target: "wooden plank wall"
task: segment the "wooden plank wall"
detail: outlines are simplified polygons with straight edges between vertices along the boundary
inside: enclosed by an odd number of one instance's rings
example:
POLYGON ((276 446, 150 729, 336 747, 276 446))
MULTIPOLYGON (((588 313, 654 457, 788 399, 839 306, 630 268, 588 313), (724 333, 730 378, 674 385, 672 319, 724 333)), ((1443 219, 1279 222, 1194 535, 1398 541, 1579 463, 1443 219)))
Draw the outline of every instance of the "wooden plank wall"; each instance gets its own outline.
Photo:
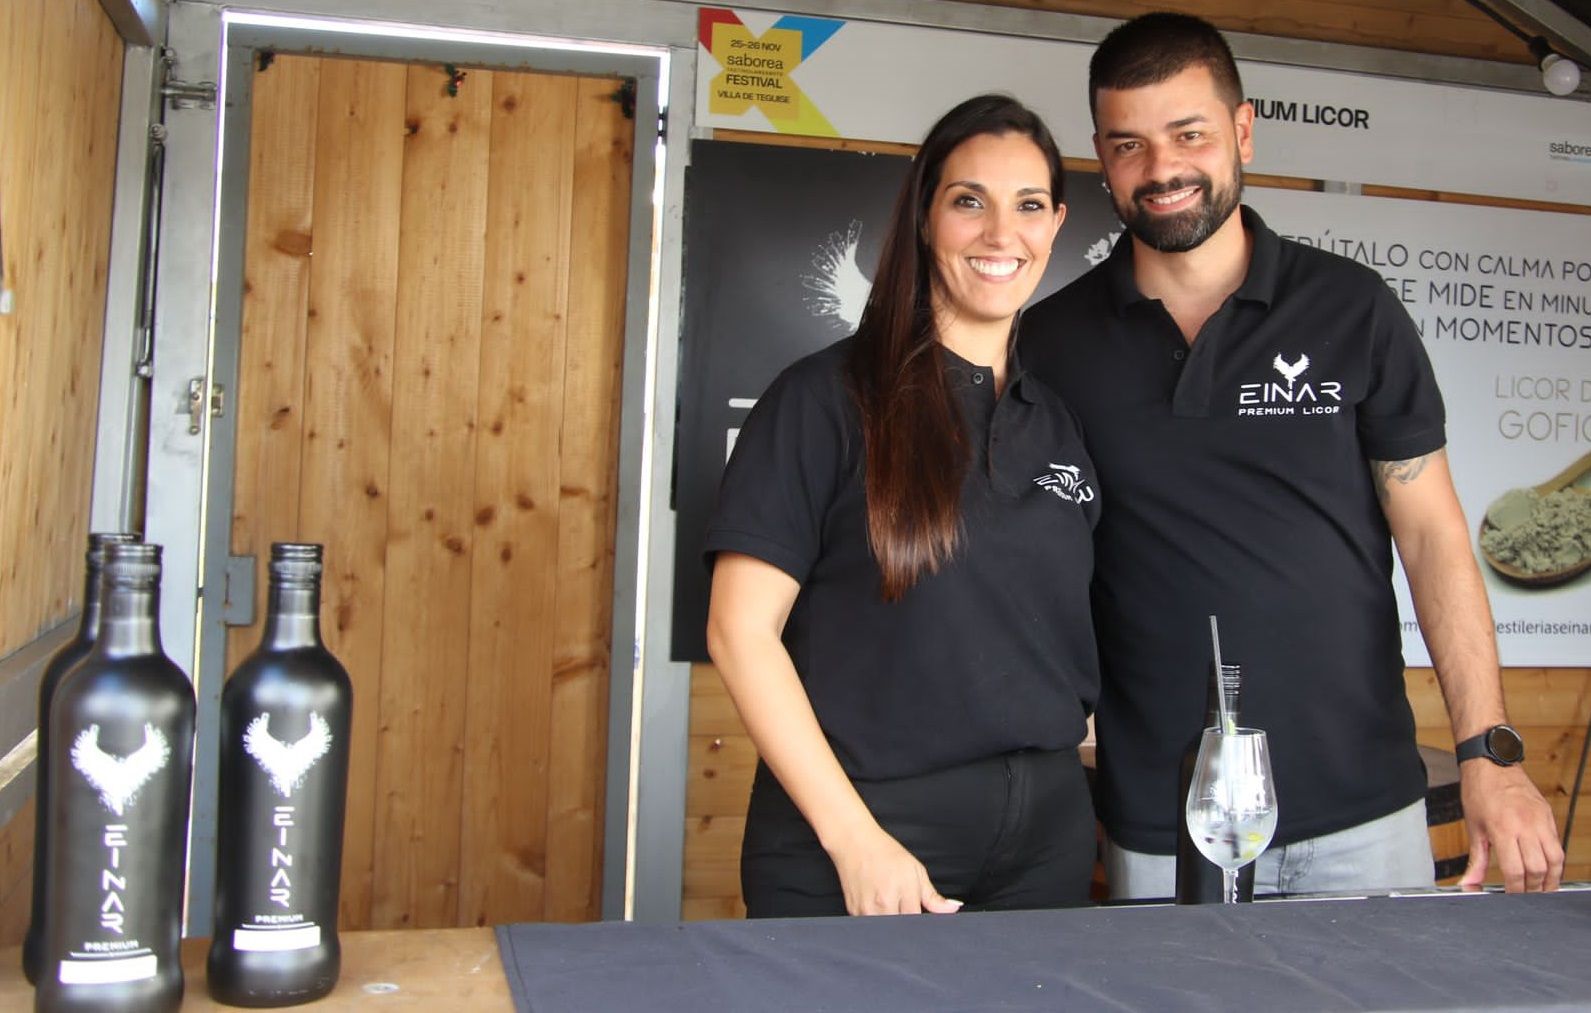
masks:
MULTIPOLYGON (((0 242, 5 286, 14 292, 13 312, 0 316, 0 657, 10 654, 79 609, 92 472, 121 80, 122 43, 96 0, 8 0, 0 6, 0 205, 0 242)), ((33 823, 31 802, 0 830, 0 948, 21 941, 29 908, 33 823)))
POLYGON ((1261 4, 1248 0, 967 0, 976 3, 1126 19, 1152 11, 1173 11, 1204 17, 1222 30, 1508 62, 1533 63, 1525 44, 1465 0, 1290 0, 1286 3, 1261 4))
POLYGON ((7 0, 0 36, 0 127, 0 238, 3 243, 5 285, 14 291, 14 312, 0 317, 0 520, 0 655, 9 654, 70 614, 79 603, 92 467, 120 91, 121 42, 95 0, 7 0))
MULTIPOLYGON (((356 703, 340 920, 349 929, 595 919, 599 900, 619 382, 624 313, 632 126, 610 99, 614 80, 470 70, 453 97, 436 66, 282 56, 256 75, 233 552, 265 558, 271 541, 298 538, 326 543, 325 636, 354 679, 356 703)), ((258 626, 232 632, 229 669, 258 639, 258 626)))

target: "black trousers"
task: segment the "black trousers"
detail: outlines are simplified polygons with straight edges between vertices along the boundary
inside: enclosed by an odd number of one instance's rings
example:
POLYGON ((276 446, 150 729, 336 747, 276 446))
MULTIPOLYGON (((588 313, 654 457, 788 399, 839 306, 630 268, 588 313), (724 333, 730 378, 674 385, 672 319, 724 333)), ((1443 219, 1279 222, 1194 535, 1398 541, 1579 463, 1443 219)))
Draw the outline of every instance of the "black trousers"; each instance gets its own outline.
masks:
MULTIPOLYGON (((946 897, 965 901, 964 911, 1080 906, 1087 903, 1096 852, 1094 814, 1084 771, 1075 749, 1051 752, 1023 750, 920 776, 881 781, 855 781, 855 786, 877 821, 925 866, 934 886, 946 897)), ((844 897, 835 867, 808 823, 765 765, 759 762, 751 795, 741 855, 741 888, 750 918, 845 915, 844 897)))

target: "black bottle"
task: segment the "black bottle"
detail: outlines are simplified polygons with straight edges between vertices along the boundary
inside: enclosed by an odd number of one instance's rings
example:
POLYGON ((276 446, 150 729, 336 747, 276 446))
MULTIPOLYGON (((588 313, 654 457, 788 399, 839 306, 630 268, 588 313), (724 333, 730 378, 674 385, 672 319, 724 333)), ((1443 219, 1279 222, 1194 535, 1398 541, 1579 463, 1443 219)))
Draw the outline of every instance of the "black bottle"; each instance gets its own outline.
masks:
MULTIPOLYGON (((1180 761, 1176 808, 1178 832, 1176 863, 1175 903, 1183 904, 1222 903, 1223 875, 1221 868, 1204 857, 1194 843, 1187 827, 1185 804, 1192 781, 1203 729, 1217 726, 1220 720, 1218 693, 1225 689, 1234 724, 1241 724, 1237 683, 1240 669, 1234 665, 1224 665, 1223 680, 1219 686, 1213 663, 1207 689, 1207 705, 1203 724, 1184 752, 1180 761)), ((1250 862, 1237 871, 1238 899, 1243 902, 1253 901, 1255 862, 1250 862)))
POLYGON ((37 1010, 176 1010, 184 992, 179 948, 189 817, 195 701, 189 678, 162 653, 158 627, 160 546, 146 544, 112 544, 105 551, 98 636, 91 652, 61 678, 50 707, 50 747, 46 756, 50 793, 44 818, 49 844, 44 855, 44 913, 35 1001, 37 1010))
POLYGON ((88 540, 84 594, 80 623, 73 639, 51 658, 41 675, 38 690, 37 751, 35 795, 35 836, 31 917, 22 948, 22 963, 25 976, 30 984, 37 982, 44 906, 44 873, 42 860, 37 858, 46 854, 50 846, 44 815, 48 806, 49 788, 46 758, 49 754, 49 721, 50 705, 62 677, 74 665, 88 654, 97 638, 101 612, 101 580, 106 547, 112 544, 128 544, 138 541, 137 535, 120 533, 90 533, 88 540))
POLYGON ((319 607, 322 547, 314 544, 275 543, 272 548, 269 601, 261 645, 232 674, 222 695, 219 822, 217 839, 215 923, 208 959, 208 991, 217 1001, 237 1006, 268 1007, 308 1002, 330 992, 339 974, 338 904, 352 704, 350 677, 320 641, 319 607))

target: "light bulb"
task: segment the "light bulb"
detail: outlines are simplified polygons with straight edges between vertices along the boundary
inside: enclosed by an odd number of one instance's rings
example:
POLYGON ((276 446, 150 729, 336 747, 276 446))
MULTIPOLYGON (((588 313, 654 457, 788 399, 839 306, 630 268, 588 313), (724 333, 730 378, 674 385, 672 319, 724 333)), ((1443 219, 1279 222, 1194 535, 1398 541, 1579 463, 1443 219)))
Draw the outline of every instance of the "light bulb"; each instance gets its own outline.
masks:
POLYGON ((1565 96, 1574 92, 1580 84, 1581 74, 1580 67, 1573 61, 1554 53, 1549 53, 1541 62, 1543 82, 1547 90, 1555 96, 1565 96))

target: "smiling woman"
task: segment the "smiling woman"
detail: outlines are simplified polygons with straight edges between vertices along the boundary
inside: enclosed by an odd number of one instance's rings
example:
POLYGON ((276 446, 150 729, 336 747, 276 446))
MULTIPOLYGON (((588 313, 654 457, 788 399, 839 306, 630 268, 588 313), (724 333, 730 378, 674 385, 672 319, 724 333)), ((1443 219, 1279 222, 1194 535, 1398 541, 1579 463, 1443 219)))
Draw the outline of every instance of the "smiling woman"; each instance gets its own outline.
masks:
POLYGON ((1088 606, 1097 481, 1069 412, 1052 393, 1023 375, 1010 350, 1017 313, 1040 281, 1062 218, 1060 157, 1042 121, 1010 97, 972 98, 945 115, 923 141, 898 200, 857 334, 794 364, 762 395, 740 432, 705 545, 714 569, 707 646, 761 757, 748 811, 741 863, 742 889, 750 916, 908 913, 1074 905, 1087 900, 1094 854, 1092 809, 1077 752, 1099 685, 1088 606))

